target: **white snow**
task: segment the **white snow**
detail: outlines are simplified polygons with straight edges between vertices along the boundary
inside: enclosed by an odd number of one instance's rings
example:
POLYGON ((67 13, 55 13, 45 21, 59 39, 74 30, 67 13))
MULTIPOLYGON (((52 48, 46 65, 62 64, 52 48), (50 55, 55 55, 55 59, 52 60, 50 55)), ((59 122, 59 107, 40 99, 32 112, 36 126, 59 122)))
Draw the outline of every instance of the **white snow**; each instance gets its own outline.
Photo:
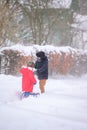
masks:
POLYGON ((60 0, 62 1, 58 0, 53 0, 53 1, 49 3, 49 8, 70 8, 70 7, 72 0, 60 0))
POLYGON ((64 47, 66 46, 62 47, 58 47, 50 45, 44 45, 46 46, 41 45, 43 46, 38 45, 26 46, 20 44, 16 44, 18 45, 14 45, 9 47, 4 47, 0 49, 0 51, 7 50, 5 49, 9 50, 9 49, 21 52, 21 54, 28 56, 30 55, 34 55, 35 56, 37 51, 43 51, 47 53, 51 52, 55 53, 56 52, 61 54, 61 52, 70 53, 72 50, 72 53, 77 51, 76 50, 76 49, 73 48, 69 46, 64 47))
POLYGON ((73 25, 72 23, 72 27, 77 28, 84 31, 87 31, 87 15, 83 15, 77 14, 75 12, 74 17, 75 22, 74 20, 75 23, 73 25))
MULTIPOLYGON (((46 85, 46 91, 44 94, 40 94, 40 96, 36 97, 31 96, 31 97, 21 100, 19 100, 16 94, 19 91, 21 91, 21 76, 18 77, 9 75, 5 75, 1 74, 0 77, 0 130, 87 130, 87 75, 82 77, 77 78, 75 77, 60 77, 58 76, 54 78, 49 78, 46 85)), ((37 50, 42 50, 46 52, 47 53, 51 51, 58 52, 62 53, 60 51, 67 52, 67 53, 72 50, 75 51, 77 50, 70 48, 72 47, 55 47, 47 45, 45 46, 23 46, 19 44, 18 45, 9 47, 7 47, 0 49, 0 51, 7 49, 19 50, 22 54, 28 55, 32 53, 34 53, 34 55, 37 50)), ((37 83, 34 87, 34 92, 40 92, 39 87, 38 80, 37 78, 37 83)))
MULTIPOLYGON (((0 75, 0 130, 87 130, 87 76, 79 77, 80 78, 72 77, 63 77, 49 78, 45 87, 46 91, 46 93, 36 97, 31 96, 31 97, 21 100, 17 99, 16 92, 21 90, 21 76, 19 77, 14 77, 10 75, 0 75)), ((39 92, 38 84, 38 80, 37 78, 37 83, 34 87, 34 92, 39 92)))

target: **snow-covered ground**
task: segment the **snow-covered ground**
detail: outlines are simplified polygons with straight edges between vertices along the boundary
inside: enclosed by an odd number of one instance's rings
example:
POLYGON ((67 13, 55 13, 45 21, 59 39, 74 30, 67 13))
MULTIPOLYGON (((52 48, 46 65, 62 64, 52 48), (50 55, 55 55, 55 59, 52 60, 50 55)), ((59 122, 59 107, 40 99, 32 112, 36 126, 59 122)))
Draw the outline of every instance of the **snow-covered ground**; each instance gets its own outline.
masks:
MULTIPOLYGON (((21 90, 21 76, 19 77, 15 77, 8 75, 0 75, 0 130, 87 130, 87 76, 79 77, 81 78, 69 77, 65 78, 63 77, 49 78, 47 82, 46 89, 46 93, 41 95, 37 97, 32 96, 22 100, 19 100, 16 95, 16 92, 21 90)), ((39 93, 38 83, 38 81, 34 88, 35 93, 37 90, 39 93)))

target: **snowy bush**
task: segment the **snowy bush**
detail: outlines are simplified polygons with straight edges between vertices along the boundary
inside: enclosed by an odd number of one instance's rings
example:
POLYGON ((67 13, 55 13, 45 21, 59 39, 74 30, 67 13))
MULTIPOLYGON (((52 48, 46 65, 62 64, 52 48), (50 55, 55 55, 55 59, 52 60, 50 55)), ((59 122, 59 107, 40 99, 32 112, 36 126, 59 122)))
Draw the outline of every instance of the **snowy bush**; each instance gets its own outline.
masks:
POLYGON ((45 51, 48 58, 49 71, 49 75, 65 75, 69 74, 74 75, 79 75, 86 74, 87 72, 87 52, 83 52, 79 50, 76 50, 72 48, 68 47, 59 47, 61 48, 49 46, 44 47, 38 46, 31 48, 33 47, 24 47, 24 48, 20 46, 19 49, 7 48, 2 49, 1 51, 0 58, 0 73, 7 74, 15 75, 19 75, 20 74, 20 70, 21 66, 26 64, 27 61, 31 61, 35 62, 36 58, 35 53, 40 50, 41 50, 45 51))

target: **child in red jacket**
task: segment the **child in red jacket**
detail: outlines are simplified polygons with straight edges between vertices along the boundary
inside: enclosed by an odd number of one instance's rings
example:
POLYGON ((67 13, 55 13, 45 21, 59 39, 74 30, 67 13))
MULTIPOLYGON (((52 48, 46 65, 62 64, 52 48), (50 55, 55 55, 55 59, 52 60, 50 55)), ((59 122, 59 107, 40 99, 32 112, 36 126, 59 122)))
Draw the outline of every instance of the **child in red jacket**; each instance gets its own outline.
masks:
POLYGON ((23 66, 20 70, 21 75, 22 73, 22 93, 23 91, 22 96, 24 97, 28 97, 29 95, 33 95, 34 94, 33 91, 34 84, 36 84, 36 80, 34 76, 33 68, 34 66, 33 62, 28 62, 26 66, 23 66))

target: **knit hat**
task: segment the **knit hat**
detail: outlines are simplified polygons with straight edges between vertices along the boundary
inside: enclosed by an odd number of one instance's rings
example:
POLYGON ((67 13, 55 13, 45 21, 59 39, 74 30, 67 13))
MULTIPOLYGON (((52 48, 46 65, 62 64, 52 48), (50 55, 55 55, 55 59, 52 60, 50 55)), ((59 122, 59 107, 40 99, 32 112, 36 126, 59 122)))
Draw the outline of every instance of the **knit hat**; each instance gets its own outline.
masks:
POLYGON ((29 61, 27 62, 27 66, 32 67, 34 67, 34 63, 29 61))
POLYGON ((45 56, 45 53, 42 51, 40 51, 36 53, 36 56, 42 58, 46 57, 45 56))

